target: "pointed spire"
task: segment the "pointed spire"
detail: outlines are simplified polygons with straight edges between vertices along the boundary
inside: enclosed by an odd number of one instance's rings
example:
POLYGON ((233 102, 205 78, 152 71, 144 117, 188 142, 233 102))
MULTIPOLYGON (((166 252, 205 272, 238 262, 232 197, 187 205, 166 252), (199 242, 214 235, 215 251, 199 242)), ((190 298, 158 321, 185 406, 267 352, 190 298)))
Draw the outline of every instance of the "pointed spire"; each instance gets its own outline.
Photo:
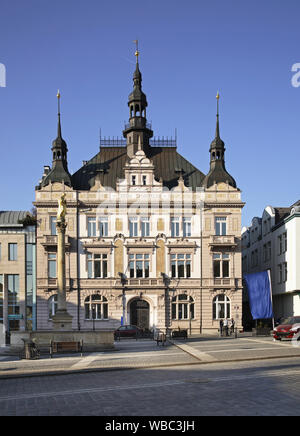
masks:
POLYGON ((61 95, 59 89, 57 93, 58 105, 58 130, 57 137, 61 139, 62 139, 61 129, 61 125, 60 110, 60 101, 61 95))
POLYGON ((216 95, 217 103, 217 113, 216 118, 217 116, 216 125, 216 138, 218 138, 219 140, 220 136, 219 121, 219 102, 220 96, 218 91, 217 93, 217 97, 216 95))
POLYGON ((45 178, 43 180, 41 186, 47 186, 50 182, 52 183, 56 182, 60 183, 64 183, 65 185, 72 186, 71 177, 68 169, 67 154, 68 150, 67 145, 62 136, 61 129, 60 106, 60 99, 61 97, 59 89, 57 93, 58 114, 58 118, 57 137, 52 143, 52 168, 45 178))
POLYGON ((219 183, 223 182, 228 184, 236 189, 236 183, 232 176, 226 171, 225 164, 225 145, 220 137, 219 120, 219 102, 220 96, 218 91, 216 98, 217 102, 216 129, 215 138, 212 142, 210 146, 210 170, 203 182, 203 187, 207 188, 211 187, 214 183, 219 183))

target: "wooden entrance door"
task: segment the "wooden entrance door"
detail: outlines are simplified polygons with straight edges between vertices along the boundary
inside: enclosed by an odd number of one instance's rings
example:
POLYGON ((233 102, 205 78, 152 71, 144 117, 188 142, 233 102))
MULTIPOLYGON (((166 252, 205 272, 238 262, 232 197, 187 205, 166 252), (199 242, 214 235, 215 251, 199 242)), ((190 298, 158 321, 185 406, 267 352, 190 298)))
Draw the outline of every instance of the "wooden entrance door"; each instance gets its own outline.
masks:
POLYGON ((131 303, 130 308, 130 316, 131 324, 136 326, 142 329, 149 329, 149 318, 150 308, 148 303, 144 300, 140 299, 136 299, 131 303))

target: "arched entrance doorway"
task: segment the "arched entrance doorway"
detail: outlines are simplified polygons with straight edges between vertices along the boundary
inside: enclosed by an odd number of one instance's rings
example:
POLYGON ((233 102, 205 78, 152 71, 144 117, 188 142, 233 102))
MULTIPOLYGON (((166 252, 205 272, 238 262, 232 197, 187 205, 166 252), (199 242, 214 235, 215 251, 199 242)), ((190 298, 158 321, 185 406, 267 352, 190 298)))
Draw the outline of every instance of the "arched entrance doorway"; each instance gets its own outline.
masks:
POLYGON ((130 323, 142 329, 149 329, 149 323, 150 307, 148 302, 144 300, 140 299, 134 299, 130 304, 130 323))

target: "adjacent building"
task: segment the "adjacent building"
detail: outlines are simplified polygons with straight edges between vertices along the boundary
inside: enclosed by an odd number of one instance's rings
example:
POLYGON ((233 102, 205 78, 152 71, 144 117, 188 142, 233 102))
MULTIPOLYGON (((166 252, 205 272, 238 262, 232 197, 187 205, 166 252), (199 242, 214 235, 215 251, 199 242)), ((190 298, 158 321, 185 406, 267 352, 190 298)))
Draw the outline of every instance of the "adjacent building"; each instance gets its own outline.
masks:
POLYGON ((57 252, 56 217, 58 200, 64 192, 67 201, 66 260, 66 278, 68 311, 73 317, 73 329, 97 329, 117 327, 121 324, 134 324, 146 329, 162 329, 186 328, 195 333, 218 330, 220 319, 233 317, 240 327, 242 314, 241 227, 241 212, 244 204, 235 181, 225 168, 225 145, 220 136, 218 109, 215 137, 210 146, 210 168, 207 174, 200 171, 179 153, 176 139, 154 139, 152 127, 146 116, 148 101, 142 89, 142 79, 138 61, 133 76, 133 89, 128 98, 129 120, 123 131, 123 139, 100 139, 100 150, 77 171, 71 175, 68 169, 68 147, 62 136, 60 111, 59 109, 57 138, 52 143, 52 165, 44 167, 44 174, 36 190, 35 204, 37 211, 37 329, 52 329, 52 318, 57 306, 56 256, 57 252))
MULTIPOLYGON (((243 274, 257 272, 267 270, 271 271, 273 302, 275 318, 286 317, 296 315, 300 316, 300 272, 299 268, 300 260, 300 201, 298 201, 289 207, 277 207, 267 206, 264 210, 262 216, 253 218, 251 226, 243 228, 242 233, 242 252, 243 274)), ((245 301, 247 301, 246 294, 245 301)))
POLYGON ((35 231, 36 231, 35 220, 29 212, 23 211, 0 211, 0 322, 6 332, 35 329, 36 325, 36 312, 35 308, 36 294, 36 254, 35 231))

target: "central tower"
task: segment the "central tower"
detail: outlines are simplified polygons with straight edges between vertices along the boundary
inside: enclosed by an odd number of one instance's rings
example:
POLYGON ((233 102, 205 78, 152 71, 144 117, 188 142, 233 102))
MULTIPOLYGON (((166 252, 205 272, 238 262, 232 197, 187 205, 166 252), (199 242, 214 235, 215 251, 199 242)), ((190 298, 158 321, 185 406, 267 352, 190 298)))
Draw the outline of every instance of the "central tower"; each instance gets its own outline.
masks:
POLYGON ((125 130, 123 131, 123 135, 126 139, 127 143, 127 153, 129 157, 133 156, 140 147, 145 153, 147 155, 150 147, 149 143, 149 139, 153 136, 153 132, 149 123, 147 123, 146 115, 147 101, 146 96, 142 90, 142 75, 139 68, 139 54, 137 41, 135 41, 137 46, 135 54, 136 58, 136 68, 133 77, 133 90, 129 96, 128 100, 129 114, 129 123, 125 125, 125 130))

